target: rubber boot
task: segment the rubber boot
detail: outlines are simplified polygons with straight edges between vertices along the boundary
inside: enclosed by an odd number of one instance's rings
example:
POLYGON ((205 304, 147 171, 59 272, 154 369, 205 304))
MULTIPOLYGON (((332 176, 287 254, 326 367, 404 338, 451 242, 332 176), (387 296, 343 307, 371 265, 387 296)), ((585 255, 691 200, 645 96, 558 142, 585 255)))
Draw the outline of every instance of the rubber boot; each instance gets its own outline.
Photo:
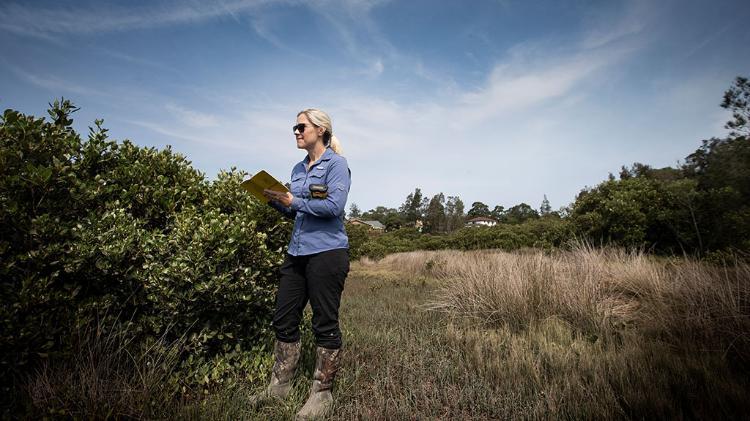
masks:
POLYGON ((274 355, 275 361, 272 370, 271 378, 268 386, 264 391, 251 397, 250 402, 251 405, 256 405, 264 401, 276 398, 284 400, 288 395, 292 385, 292 380, 299 360, 301 347, 301 341, 290 343, 283 342, 276 340, 274 348, 274 355))
POLYGON ((297 415, 297 420, 308 420, 314 418, 325 416, 329 411, 333 401, 331 391, 336 374, 340 366, 340 361, 341 349, 331 349, 320 347, 316 347, 316 363, 310 395, 305 404, 297 415))

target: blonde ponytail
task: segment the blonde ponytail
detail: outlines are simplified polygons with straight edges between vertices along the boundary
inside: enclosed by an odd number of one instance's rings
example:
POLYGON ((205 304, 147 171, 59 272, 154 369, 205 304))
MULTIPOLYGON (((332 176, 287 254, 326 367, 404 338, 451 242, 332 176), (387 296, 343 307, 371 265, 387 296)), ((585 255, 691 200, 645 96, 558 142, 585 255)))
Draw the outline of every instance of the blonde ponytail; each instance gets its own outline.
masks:
POLYGON ((339 140, 336 136, 331 134, 331 135, 329 143, 330 148, 337 154, 339 155, 343 155, 342 153, 343 151, 339 140))
POLYGON ((304 114, 312 124, 318 127, 323 127, 326 132, 324 135, 324 142, 327 138, 327 144, 333 151, 339 155, 342 155, 342 148, 339 140, 333 133, 331 120, 328 114, 318 109, 310 108, 299 112, 297 116, 304 114))

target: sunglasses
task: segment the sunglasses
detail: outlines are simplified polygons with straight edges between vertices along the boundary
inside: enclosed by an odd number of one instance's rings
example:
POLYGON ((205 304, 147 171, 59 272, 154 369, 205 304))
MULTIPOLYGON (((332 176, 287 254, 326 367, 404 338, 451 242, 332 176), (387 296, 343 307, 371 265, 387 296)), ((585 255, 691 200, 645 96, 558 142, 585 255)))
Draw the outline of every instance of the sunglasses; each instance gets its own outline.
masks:
POLYGON ((305 123, 300 123, 296 125, 292 126, 293 132, 299 131, 299 133, 303 133, 305 130, 307 126, 305 123))

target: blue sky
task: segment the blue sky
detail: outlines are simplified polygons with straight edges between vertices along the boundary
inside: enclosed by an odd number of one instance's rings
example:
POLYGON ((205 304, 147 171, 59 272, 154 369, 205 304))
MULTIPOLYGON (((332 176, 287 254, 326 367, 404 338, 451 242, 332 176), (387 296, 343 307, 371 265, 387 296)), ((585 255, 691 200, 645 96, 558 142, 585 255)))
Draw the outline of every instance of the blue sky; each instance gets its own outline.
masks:
POLYGON ((210 179, 232 165, 251 173, 264 168, 284 181, 305 152, 296 149, 291 127, 299 110, 310 107, 322 108, 332 116, 335 134, 340 138, 354 178, 349 200, 365 210, 381 205, 397 207, 416 186, 428 195, 460 196, 468 208, 473 201, 509 207, 524 201, 537 209, 546 193, 554 209, 571 203, 582 188, 596 185, 624 165, 640 162, 658 167, 674 165, 698 147, 701 139, 724 135, 729 114, 718 106, 723 93, 738 75, 750 76, 750 4, 747 0, 570 1, 395 1, 361 0, 301 1, 292 0, 79 2, 3 1, 0 6, 0 106, 42 116, 51 100, 64 95, 82 109, 75 114, 76 126, 83 134, 96 118, 103 118, 112 138, 181 152, 210 179))

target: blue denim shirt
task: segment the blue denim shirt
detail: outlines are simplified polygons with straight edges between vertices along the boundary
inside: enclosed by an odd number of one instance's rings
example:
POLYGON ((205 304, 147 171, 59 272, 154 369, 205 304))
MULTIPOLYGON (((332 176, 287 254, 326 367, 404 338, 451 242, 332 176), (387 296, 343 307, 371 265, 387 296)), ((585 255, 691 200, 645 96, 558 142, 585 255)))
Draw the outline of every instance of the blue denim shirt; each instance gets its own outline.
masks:
POLYGON ((294 256, 308 255, 325 251, 350 247, 344 225, 345 207, 351 182, 351 175, 346 159, 327 148, 322 156, 307 170, 309 156, 294 166, 291 176, 291 192, 294 196, 291 206, 287 208, 275 201, 268 202, 285 216, 296 219, 287 252, 294 256), (312 184, 324 184, 328 186, 327 198, 311 198, 309 187, 312 184))

